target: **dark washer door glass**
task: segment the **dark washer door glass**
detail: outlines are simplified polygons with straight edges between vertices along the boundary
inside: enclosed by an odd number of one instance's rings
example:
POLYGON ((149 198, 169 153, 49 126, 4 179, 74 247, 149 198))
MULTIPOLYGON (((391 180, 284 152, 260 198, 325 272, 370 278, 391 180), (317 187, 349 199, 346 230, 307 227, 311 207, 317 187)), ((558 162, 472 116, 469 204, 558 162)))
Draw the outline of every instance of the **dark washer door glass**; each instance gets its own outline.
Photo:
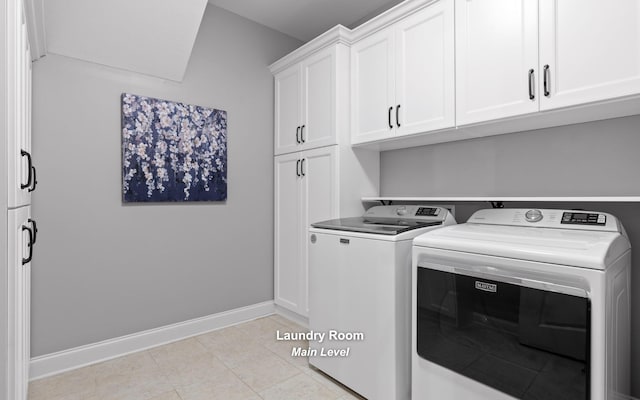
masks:
POLYGON ((585 298, 528 288, 496 281, 443 272, 419 267, 417 281, 417 349, 419 356, 519 399, 534 400, 587 400, 589 395, 590 302, 585 298))

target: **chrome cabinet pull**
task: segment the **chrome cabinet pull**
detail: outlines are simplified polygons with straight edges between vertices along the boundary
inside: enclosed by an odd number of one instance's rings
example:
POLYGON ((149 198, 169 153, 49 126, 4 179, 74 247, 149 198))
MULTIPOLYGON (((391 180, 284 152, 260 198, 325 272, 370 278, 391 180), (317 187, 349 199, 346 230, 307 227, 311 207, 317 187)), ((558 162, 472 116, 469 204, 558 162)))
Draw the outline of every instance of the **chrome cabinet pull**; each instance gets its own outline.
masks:
POLYGON ((529 77, 529 99, 534 101, 535 97, 535 86, 534 73, 534 69, 530 69, 528 79, 529 77))
POLYGON ((544 82, 543 80, 544 92, 544 96, 546 97, 550 97, 550 68, 548 64, 543 67, 544 82))

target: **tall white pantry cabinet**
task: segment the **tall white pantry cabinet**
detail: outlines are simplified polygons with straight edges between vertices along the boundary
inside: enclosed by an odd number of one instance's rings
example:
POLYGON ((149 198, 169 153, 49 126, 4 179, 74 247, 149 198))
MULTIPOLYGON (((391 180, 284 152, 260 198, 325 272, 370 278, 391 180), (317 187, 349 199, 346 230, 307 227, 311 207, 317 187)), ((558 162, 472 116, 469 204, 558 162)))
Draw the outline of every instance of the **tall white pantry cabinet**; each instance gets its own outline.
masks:
POLYGON ((0 52, 2 56, 0 64, 0 118, 3 134, 0 168, 3 205, 2 224, 6 227, 1 230, 2 247, 7 250, 3 255, 2 269, 0 278, 0 398, 15 400, 27 400, 30 352, 30 296, 31 262, 37 230, 35 221, 31 219, 31 192, 35 189, 36 179, 31 152, 31 56, 26 23, 24 4, 22 0, 5 0, 0 9, 0 52))
POLYGON ((344 38, 348 33, 345 28, 338 26, 310 42, 270 66, 275 78, 274 155, 274 236, 274 299, 277 306, 306 318, 308 314, 308 228, 311 223, 345 216, 358 216, 364 214, 361 197, 378 195, 379 169, 379 152, 351 148, 350 140, 350 98, 349 94, 350 52, 349 41, 344 38))

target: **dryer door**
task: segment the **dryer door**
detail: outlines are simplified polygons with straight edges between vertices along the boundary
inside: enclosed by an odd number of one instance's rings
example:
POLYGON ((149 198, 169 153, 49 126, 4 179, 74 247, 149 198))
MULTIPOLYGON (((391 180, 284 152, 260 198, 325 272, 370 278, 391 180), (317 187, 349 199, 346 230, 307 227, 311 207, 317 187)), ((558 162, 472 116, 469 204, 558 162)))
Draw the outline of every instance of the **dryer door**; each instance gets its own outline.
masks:
POLYGON ((545 283, 547 290, 539 289, 541 282, 484 273, 478 267, 468 271, 457 268, 446 268, 421 262, 417 267, 416 341, 418 356, 519 399, 550 399, 585 400, 589 398, 589 367, 590 303, 588 297, 577 295, 579 290, 567 290, 545 283))

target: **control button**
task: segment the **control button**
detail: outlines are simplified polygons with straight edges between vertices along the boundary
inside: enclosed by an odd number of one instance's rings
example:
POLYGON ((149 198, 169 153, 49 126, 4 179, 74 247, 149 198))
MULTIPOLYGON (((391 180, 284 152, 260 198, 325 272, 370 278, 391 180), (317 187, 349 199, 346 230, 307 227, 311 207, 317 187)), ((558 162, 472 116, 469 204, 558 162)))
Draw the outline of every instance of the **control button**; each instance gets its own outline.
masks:
POLYGON ((407 214, 407 212, 406 207, 401 207, 396 210, 397 215, 402 216, 407 214))
POLYGON ((535 210, 530 210, 525 213, 525 218, 527 222, 533 222, 531 223, 537 222, 543 219, 543 215, 541 211, 537 210, 533 209, 535 210))

